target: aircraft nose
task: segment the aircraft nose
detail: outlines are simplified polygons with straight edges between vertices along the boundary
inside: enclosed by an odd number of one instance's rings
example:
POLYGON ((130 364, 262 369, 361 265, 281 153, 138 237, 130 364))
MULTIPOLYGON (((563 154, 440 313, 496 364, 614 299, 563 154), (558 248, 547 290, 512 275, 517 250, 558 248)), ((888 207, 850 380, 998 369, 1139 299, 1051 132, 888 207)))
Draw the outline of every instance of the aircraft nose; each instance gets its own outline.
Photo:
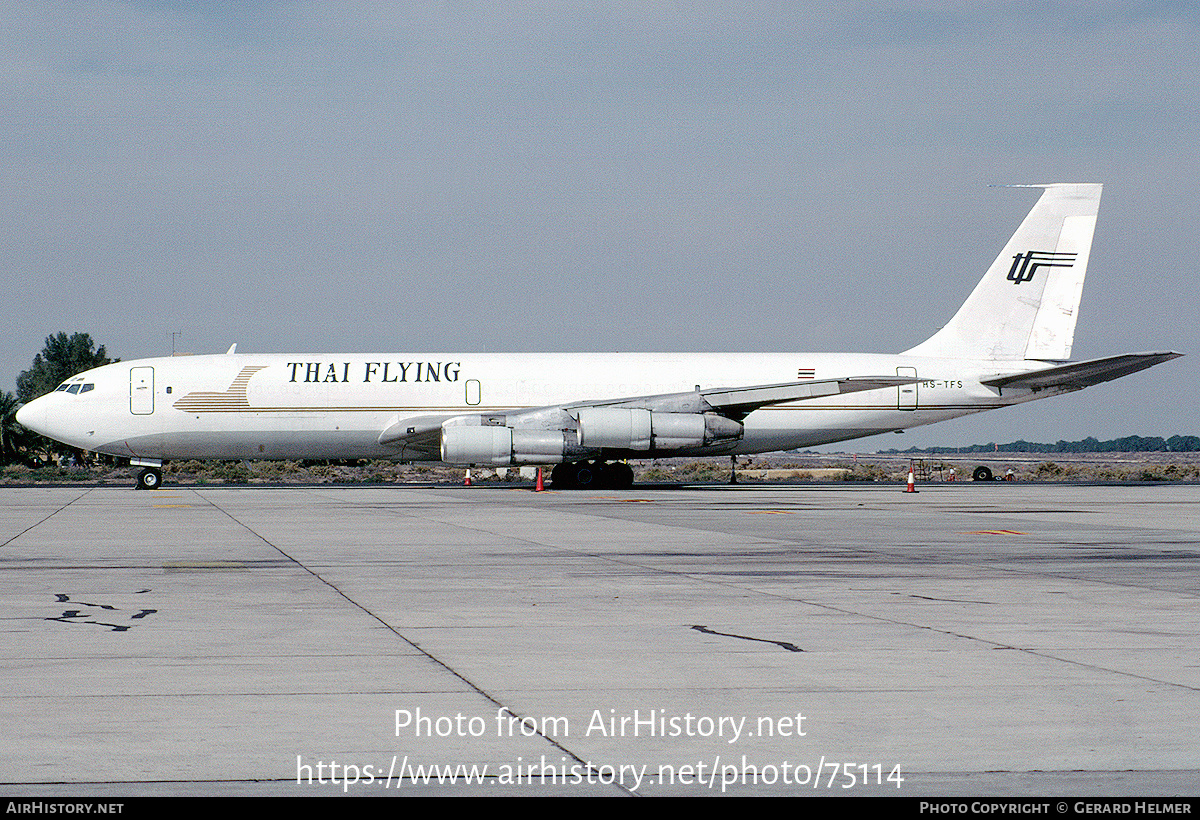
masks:
POLYGON ((99 408, 95 406, 82 407, 75 397, 64 392, 57 391, 45 395, 23 405, 16 413, 17 421, 29 430, 59 442, 83 449, 91 449, 95 444, 93 436, 95 426, 99 408))
POLYGON ((15 418, 19 424, 40 434, 44 434, 42 430, 45 420, 45 402, 40 398, 24 404, 17 410, 15 418))
POLYGON ((60 441, 65 441, 60 417, 62 412, 51 412, 61 403, 61 394, 51 393, 27 403, 17 410, 16 419, 19 423, 28 429, 40 435, 60 441))
POLYGON ((16 413, 17 421, 28 429, 52 439, 75 446, 82 446, 74 442, 73 429, 69 415, 62 399, 65 394, 59 393, 50 393, 23 405, 16 413))

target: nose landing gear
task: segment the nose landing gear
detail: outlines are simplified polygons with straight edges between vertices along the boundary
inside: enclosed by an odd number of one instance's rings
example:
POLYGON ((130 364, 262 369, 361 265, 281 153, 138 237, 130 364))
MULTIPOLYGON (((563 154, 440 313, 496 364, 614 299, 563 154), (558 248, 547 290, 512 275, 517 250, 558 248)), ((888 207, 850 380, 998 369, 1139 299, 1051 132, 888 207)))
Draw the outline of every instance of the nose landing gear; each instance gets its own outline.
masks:
POLYGON ((155 490, 161 488, 162 480, 162 460, 153 459, 135 458, 130 461, 131 466, 143 468, 137 476, 136 489, 141 490, 155 490))
POLYGON ((137 489, 142 490, 155 490, 160 488, 162 480, 161 469, 157 468, 145 468, 138 474, 137 481, 137 489))

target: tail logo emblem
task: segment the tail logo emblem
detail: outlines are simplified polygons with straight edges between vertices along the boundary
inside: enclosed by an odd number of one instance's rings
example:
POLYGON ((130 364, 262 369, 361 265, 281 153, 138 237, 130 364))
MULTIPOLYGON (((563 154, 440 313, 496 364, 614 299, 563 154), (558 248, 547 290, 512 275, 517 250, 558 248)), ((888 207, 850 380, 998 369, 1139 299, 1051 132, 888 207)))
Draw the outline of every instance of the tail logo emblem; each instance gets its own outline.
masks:
POLYGON ((1078 253, 1031 251, 1014 255, 1012 266, 1006 278, 1016 284, 1020 284, 1032 280, 1039 267, 1072 267, 1078 253))

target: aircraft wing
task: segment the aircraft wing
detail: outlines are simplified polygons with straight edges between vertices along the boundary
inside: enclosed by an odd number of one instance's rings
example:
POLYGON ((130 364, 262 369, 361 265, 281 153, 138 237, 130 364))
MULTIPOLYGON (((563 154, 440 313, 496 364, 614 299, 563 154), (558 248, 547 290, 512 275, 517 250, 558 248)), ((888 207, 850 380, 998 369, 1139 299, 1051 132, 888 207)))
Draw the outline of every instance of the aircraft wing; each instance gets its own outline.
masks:
POLYGON ((1013 387, 1030 389, 1036 391, 1052 387, 1060 387, 1068 389, 1079 389, 1122 377, 1184 355, 1176 352, 1146 352, 1121 355, 1068 364, 1041 370, 981 379, 982 384, 998 388, 1013 387))
POLYGON ((877 376, 857 376, 837 379, 701 389, 690 392, 564 403, 559 405, 499 411, 486 414, 438 414, 396 419, 377 437, 380 444, 400 449, 400 457, 437 456, 445 429, 471 427, 508 427, 525 431, 537 430, 558 431, 576 428, 585 414, 599 412, 648 411, 669 416, 691 416, 712 435, 715 428, 725 429, 725 434, 741 436, 741 420, 756 409, 770 405, 869 390, 888 388, 917 382, 915 377, 877 376))

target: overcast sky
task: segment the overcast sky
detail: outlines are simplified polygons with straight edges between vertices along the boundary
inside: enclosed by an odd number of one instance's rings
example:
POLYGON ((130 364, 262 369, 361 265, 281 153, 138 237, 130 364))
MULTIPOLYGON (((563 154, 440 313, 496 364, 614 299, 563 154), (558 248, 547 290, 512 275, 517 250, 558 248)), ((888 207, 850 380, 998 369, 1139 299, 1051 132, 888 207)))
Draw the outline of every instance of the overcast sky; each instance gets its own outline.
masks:
POLYGON ((0 2, 0 220, 9 322, 0 342, 0 388, 10 389, 50 333, 83 331, 122 359, 168 354, 176 331, 179 350, 257 352, 698 350, 898 352, 923 340, 954 313, 1038 195, 988 184, 1095 180, 1106 184, 1075 342, 1074 359, 1169 348, 1193 355, 1082 393, 860 442, 858 448, 1200 433, 1200 347, 1197 343, 1197 193, 1200 189, 1200 17, 1194 3, 666 3, 0 2))

